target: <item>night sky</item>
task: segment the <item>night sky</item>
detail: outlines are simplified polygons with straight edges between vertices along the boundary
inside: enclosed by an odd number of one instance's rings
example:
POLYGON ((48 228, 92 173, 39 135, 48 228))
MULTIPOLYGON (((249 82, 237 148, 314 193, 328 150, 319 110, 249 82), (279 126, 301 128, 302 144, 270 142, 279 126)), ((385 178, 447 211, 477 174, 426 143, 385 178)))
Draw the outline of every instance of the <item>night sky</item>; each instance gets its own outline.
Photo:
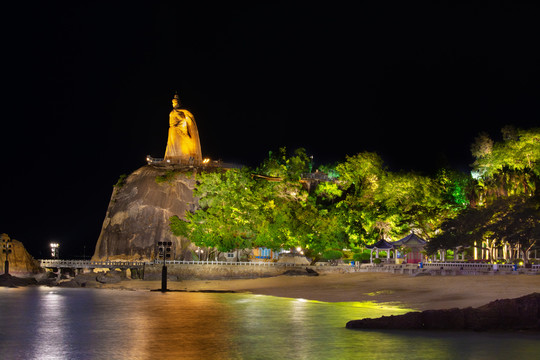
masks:
POLYGON ((199 128, 203 156, 253 166, 263 160, 271 149, 304 147, 318 165, 342 160, 361 151, 376 151, 391 169, 429 173, 445 165, 467 172, 472 159, 468 147, 481 130, 497 138, 502 127, 509 124, 524 128, 540 126, 540 87, 539 6, 514 2, 510 5, 383 4, 378 1, 346 8, 322 2, 318 5, 292 6, 288 2, 240 7, 208 5, 204 8, 175 4, 105 2, 44 2, 2 6, 4 112, 1 123, 2 168, 0 230, 23 242, 34 258, 47 258, 49 241, 60 242, 62 258, 92 256, 114 185, 121 174, 128 174, 145 164, 146 154, 161 158, 165 152, 172 95, 178 91, 183 107, 193 112, 199 128))

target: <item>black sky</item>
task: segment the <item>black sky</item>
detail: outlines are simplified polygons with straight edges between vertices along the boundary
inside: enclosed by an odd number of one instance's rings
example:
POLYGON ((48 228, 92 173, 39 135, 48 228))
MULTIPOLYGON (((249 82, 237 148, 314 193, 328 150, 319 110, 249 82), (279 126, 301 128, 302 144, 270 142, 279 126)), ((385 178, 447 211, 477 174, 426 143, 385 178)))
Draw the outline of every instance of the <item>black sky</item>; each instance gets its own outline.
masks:
POLYGON ((305 147, 318 164, 338 161, 365 150, 379 153, 391 169, 429 172, 447 164, 466 172, 471 161, 469 146, 480 130, 497 137, 501 127, 510 124, 525 128, 539 125, 539 6, 522 3, 478 5, 386 3, 374 2, 348 7, 327 4, 300 6, 285 3, 196 7, 181 3, 133 2, 125 3, 43 2, 4 6, 2 18, 4 66, 4 109, 1 147, 4 160, 2 168, 0 230, 23 242, 35 258, 46 257, 49 241, 60 241, 65 257, 92 255, 114 184, 121 174, 129 173, 143 165, 147 153, 160 158, 165 151, 172 94, 178 90, 183 106, 196 116, 204 156, 255 166, 271 149, 305 147))

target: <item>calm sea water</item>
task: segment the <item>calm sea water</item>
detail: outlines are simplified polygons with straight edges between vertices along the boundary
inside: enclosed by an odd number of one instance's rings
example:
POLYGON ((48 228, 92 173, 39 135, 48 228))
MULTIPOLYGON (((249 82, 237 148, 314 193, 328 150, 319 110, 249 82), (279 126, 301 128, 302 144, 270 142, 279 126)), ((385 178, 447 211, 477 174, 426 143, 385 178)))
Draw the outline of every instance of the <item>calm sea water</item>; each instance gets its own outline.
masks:
POLYGON ((540 337, 535 335, 443 332, 357 331, 345 329, 346 321, 353 319, 405 313, 406 309, 369 303, 326 303, 303 300, 241 294, 170 293, 92 289, 74 289, 31 287, 27 288, 0 288, 0 359, 336 359, 531 359, 540 357, 540 337))

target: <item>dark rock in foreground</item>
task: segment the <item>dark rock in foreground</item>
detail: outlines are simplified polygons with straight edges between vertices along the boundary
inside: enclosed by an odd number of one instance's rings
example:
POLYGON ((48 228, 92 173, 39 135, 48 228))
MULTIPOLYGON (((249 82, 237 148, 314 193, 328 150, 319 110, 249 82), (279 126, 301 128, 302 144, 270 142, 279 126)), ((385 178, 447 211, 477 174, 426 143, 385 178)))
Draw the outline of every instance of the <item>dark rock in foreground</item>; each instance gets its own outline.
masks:
POLYGON ((319 272, 318 274, 316 271, 306 267, 305 269, 300 269, 302 270, 296 269, 288 270, 283 273, 282 275, 295 276, 319 276, 319 272))
POLYGON ((531 330, 540 331, 540 293, 534 293, 518 298, 497 300, 480 307, 460 309, 456 308, 445 310, 429 310, 421 312, 411 312, 403 315, 384 317, 373 319, 350 320, 345 327, 349 329, 388 329, 411 330, 472 330, 476 331, 497 330, 531 330))
POLYGON ((96 278, 97 282, 105 284, 114 284, 119 282, 123 280, 125 280, 125 275, 118 271, 107 271, 109 272, 97 274, 96 278))
POLYGON ((0 275, 0 286, 7 287, 17 287, 22 286, 37 285, 37 281, 33 278, 22 278, 13 276, 9 274, 4 274, 0 275))

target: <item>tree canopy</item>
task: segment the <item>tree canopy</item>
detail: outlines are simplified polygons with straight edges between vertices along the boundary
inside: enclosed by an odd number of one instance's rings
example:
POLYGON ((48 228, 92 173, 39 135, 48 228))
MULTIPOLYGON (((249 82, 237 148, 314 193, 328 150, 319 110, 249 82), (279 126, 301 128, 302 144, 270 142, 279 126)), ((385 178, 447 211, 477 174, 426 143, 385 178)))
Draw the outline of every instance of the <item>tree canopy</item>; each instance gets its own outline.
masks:
POLYGON ((432 253, 440 249, 454 248, 458 246, 474 246, 474 244, 488 244, 490 248, 500 247, 506 244, 522 250, 524 258, 526 252, 536 245, 539 238, 540 198, 538 193, 540 157, 540 129, 521 130, 506 126, 502 131, 502 141, 495 142, 485 133, 480 134, 471 147, 471 151, 476 160, 472 166, 475 178, 470 195, 471 206, 462 211, 458 217, 444 221, 440 227, 440 233, 432 239, 428 245, 428 251, 432 253))
POLYGON ((177 235, 185 236, 198 246, 211 247, 223 251, 255 247, 266 247, 274 250, 300 247, 309 255, 316 259, 329 250, 340 251, 344 248, 358 250, 382 238, 395 239, 413 230, 428 239, 433 238, 429 245, 430 251, 464 245, 470 246, 475 241, 488 237, 530 248, 538 236, 538 189, 540 149, 540 133, 538 129, 521 130, 508 127, 503 129, 503 141, 495 142, 486 134, 481 134, 470 148, 476 160, 472 166, 474 176, 451 169, 440 169, 434 177, 412 172, 395 172, 388 170, 380 156, 372 152, 361 152, 334 165, 323 165, 318 168, 330 176, 323 178, 311 177, 313 161, 304 149, 297 149, 288 155, 286 147, 274 151, 255 169, 244 168, 198 174, 195 195, 199 200, 199 209, 185 214, 185 221, 176 217, 171 220, 171 230, 177 235))
MULTIPOLYGON (((301 179, 302 175, 308 173, 311 160, 301 148, 288 157, 285 148, 269 156, 258 168, 204 173, 197 175, 197 186, 194 194, 199 200, 199 209, 185 214, 185 221, 175 216, 171 221, 171 229, 175 235, 185 236, 198 246, 211 247, 224 251, 242 248, 265 247, 277 250, 283 248, 301 248, 313 258, 319 257, 327 250, 356 249, 376 241, 381 237, 397 236, 415 227, 429 234, 441 219, 448 215, 453 203, 453 197, 444 195, 449 191, 440 179, 433 179, 413 173, 393 173, 386 170, 380 157, 373 153, 361 153, 348 158, 334 167, 334 178, 321 181, 313 180, 310 187, 305 185, 311 180, 301 179)), ((451 176, 445 175, 445 184, 452 181, 451 176)))
POLYGON ((361 153, 351 157, 347 157, 346 161, 337 166, 340 178, 341 185, 346 195, 336 206, 341 212, 341 216, 350 238, 359 246, 372 243, 381 238, 394 238, 415 229, 426 237, 430 237, 442 220, 452 216, 464 206, 463 194, 459 185, 464 175, 458 175, 454 172, 446 171, 438 177, 432 178, 411 172, 391 172, 385 169, 383 162, 377 154, 371 153, 361 153))
POLYGON ((522 130, 511 127, 506 127, 501 130, 503 137, 503 141, 494 143, 486 134, 481 134, 472 146, 471 150, 476 159, 473 165, 476 171, 482 176, 492 176, 504 170, 521 171, 529 171, 540 177, 540 128, 535 128, 527 130, 522 130))
POLYGON ((503 141, 495 142, 486 134, 479 134, 471 148, 471 152, 476 159, 473 165, 473 173, 478 182, 477 193, 477 200, 482 204, 497 197, 522 194, 534 194, 537 189, 538 180, 540 176, 540 128, 525 130, 516 129, 512 127, 506 127, 502 129, 503 141))
POLYGON ((516 195, 508 197, 499 198, 488 206, 466 209, 455 218, 445 221, 441 226, 441 233, 432 238, 427 247, 427 252, 434 253, 440 249, 455 248, 459 246, 468 247, 480 247, 483 242, 490 244, 489 248, 502 246, 506 243, 513 247, 520 247, 525 258, 528 251, 534 247, 540 237, 540 202, 538 197, 516 195))

